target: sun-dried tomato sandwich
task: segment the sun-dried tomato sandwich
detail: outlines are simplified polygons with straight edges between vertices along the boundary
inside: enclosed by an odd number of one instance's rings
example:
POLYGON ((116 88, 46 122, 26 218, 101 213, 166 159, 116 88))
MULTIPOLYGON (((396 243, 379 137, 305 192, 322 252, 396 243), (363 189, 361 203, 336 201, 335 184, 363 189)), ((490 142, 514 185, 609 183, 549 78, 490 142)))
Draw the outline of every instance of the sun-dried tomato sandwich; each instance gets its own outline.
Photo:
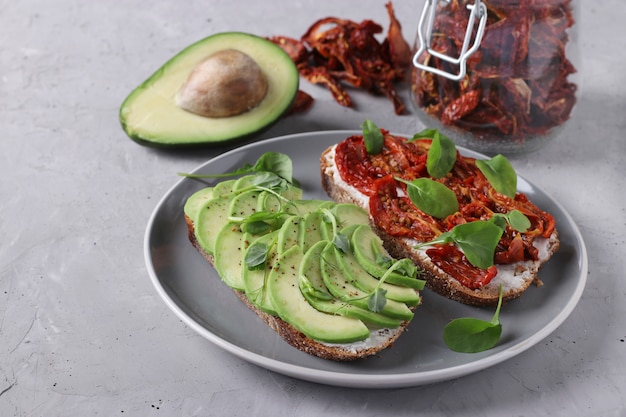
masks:
POLYGON ((508 160, 501 155, 483 160, 463 156, 449 139, 433 130, 428 130, 409 138, 396 136, 366 120, 363 126, 363 135, 354 135, 325 150, 321 156, 322 185, 330 197, 337 202, 353 202, 368 211, 371 224, 392 256, 411 259, 420 268, 427 287, 448 298, 472 305, 496 305, 501 289, 503 301, 518 297, 534 282, 541 284, 537 276, 538 270, 560 246, 553 216, 533 204, 525 194, 517 191, 517 176, 508 160))

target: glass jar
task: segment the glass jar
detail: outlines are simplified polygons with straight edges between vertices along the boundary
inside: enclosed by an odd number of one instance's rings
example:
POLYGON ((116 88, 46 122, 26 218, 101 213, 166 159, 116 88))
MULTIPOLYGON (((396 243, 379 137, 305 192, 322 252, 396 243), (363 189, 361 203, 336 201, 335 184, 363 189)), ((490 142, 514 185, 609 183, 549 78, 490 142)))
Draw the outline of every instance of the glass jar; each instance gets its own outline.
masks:
POLYGON ((576 30, 577 11, 573 0, 425 0, 425 4, 418 27, 411 77, 411 94, 419 116, 425 126, 436 128, 460 145, 489 154, 507 154, 535 151, 558 134, 569 119, 575 106, 578 86, 577 77, 578 58, 576 30))

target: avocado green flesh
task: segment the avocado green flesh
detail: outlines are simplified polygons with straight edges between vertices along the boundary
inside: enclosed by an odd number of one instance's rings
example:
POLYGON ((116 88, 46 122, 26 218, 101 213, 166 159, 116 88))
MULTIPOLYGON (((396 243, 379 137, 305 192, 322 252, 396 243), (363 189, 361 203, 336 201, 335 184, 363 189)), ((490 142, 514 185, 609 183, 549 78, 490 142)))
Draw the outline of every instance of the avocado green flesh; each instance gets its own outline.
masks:
POLYGON ((294 246, 300 246, 300 238, 303 220, 300 216, 291 216, 282 225, 278 234, 277 249, 278 253, 281 254, 287 250, 294 246))
MULTIPOLYGON (((380 279, 386 272, 386 268, 380 265, 376 261, 378 255, 388 256, 382 245, 379 237, 367 226, 360 225, 355 227, 351 240, 355 256, 362 267, 373 276, 380 279)), ((386 282, 416 289, 422 289, 424 282, 420 280, 393 272, 386 277, 386 282)))
MULTIPOLYGON (((355 286, 350 277, 341 268, 338 257, 341 256, 338 249, 333 245, 328 245, 322 253, 321 260, 321 269, 324 282, 332 295, 341 300, 362 308, 368 309, 368 293, 362 291, 355 286)), ((413 312, 403 303, 391 300, 387 300, 383 309, 380 313, 389 317, 405 320, 411 320, 413 316, 413 312)))
POLYGON ((268 290, 273 304, 279 316, 309 337, 315 340, 319 340, 331 343, 348 343, 366 339, 370 333, 369 328, 360 320, 344 316, 324 313, 319 311, 309 304, 299 289, 297 271, 303 255, 300 247, 295 246, 285 252, 277 261, 279 266, 272 269, 268 282, 268 290))
POLYGON ((322 255, 327 247, 333 243, 326 241, 320 241, 315 244, 304 254, 299 271, 299 286, 302 293, 307 300, 315 309, 331 314, 338 314, 359 319, 370 325, 391 328, 396 328, 401 324, 401 320, 392 318, 349 303, 341 301, 328 292, 328 288, 324 282, 324 278, 322 274, 322 255))
POLYGON ((124 101, 120 109, 120 121, 128 136, 142 144, 160 146, 182 146, 215 144, 246 137, 267 127, 279 119, 282 114, 290 107, 297 93, 299 84, 299 75, 295 64, 281 48, 266 39, 245 33, 229 32, 210 36, 189 46, 168 61, 129 95, 124 101), (175 96, 193 69, 206 58, 214 53, 226 49, 236 49, 250 56, 260 67, 268 81, 268 92, 260 104, 246 112, 235 116, 219 118, 211 118, 197 115, 182 109, 175 104, 175 96))
POLYGON ((247 250, 253 245, 258 243, 265 245, 268 249, 266 261, 264 267, 258 268, 254 268, 242 267, 242 277, 244 285, 244 291, 251 303, 263 311, 272 315, 277 315, 269 297, 267 289, 267 278, 278 256, 276 249, 276 243, 278 231, 275 231, 254 239, 249 234, 243 238, 249 240, 250 244, 244 253, 244 260, 247 254, 247 250))
POLYGON ((213 187, 207 187, 197 191, 190 196, 185 203, 183 210, 184 214, 191 219, 195 221, 196 217, 198 213, 208 200, 212 199, 214 190, 213 187))
POLYGON ((238 224, 229 222, 224 225, 216 236, 214 254, 215 261, 214 262, 215 268, 222 280, 230 287, 241 291, 245 290, 244 280, 241 272, 243 267, 243 256, 245 249, 243 235, 238 224))
POLYGON ((233 289, 244 292, 251 304, 265 312, 279 317, 313 339, 330 343, 347 343, 368 338, 372 328, 396 328, 413 317, 411 307, 419 304, 420 296, 414 289, 380 282, 357 257, 354 249, 345 254, 333 242, 336 233, 344 234, 354 248, 355 235, 361 240, 362 250, 367 252, 367 263, 378 272, 387 270, 376 263, 371 242, 375 235, 367 223, 367 214, 357 206, 318 200, 301 200, 302 190, 294 186, 278 192, 287 202, 271 192, 253 188, 251 178, 244 177, 238 180, 227 180, 192 194, 185 206, 196 219, 195 237, 203 249, 214 255, 214 265, 222 280, 233 289), (241 222, 251 214, 262 215, 268 212, 278 213, 278 219, 270 221, 270 232, 241 227, 241 222), (265 250, 265 263, 255 267, 247 267, 246 258, 251 248, 259 243, 265 250), (385 305, 381 311, 372 311, 368 305, 369 297, 379 287, 387 292, 385 305))
MULTIPOLYGON (((368 273, 357 260, 353 253, 342 253, 337 259, 341 269, 345 275, 350 277, 355 286, 361 290, 367 292, 374 291, 379 284, 379 280, 368 273)), ((397 285, 389 284, 385 282, 379 287, 386 291, 386 299, 402 302, 410 306, 414 306, 419 304, 421 300, 419 295, 412 288, 397 285)))

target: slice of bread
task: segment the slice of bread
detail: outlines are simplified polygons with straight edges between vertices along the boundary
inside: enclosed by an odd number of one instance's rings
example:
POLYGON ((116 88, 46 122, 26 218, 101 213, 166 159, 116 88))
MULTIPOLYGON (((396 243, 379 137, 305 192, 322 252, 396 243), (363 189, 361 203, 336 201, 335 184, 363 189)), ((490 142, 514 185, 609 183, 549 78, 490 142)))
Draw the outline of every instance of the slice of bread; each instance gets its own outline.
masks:
MULTIPOLYGON (((497 265, 498 273, 488 284, 478 289, 470 289, 465 286, 436 266, 425 253, 425 249, 414 249, 415 245, 420 242, 406 238, 401 238, 390 236, 378 227, 374 219, 370 217, 371 225, 383 241, 385 247, 392 256, 401 258, 405 257, 413 260, 415 264, 423 270, 422 279, 426 280, 426 287, 443 296, 465 304, 481 306, 492 306, 497 304, 499 296, 499 287, 503 288, 503 300, 510 300, 518 297, 529 287, 532 282, 542 285, 537 276, 540 266, 548 260, 559 247, 559 241, 556 229, 549 238, 536 238, 533 244, 537 248, 539 253, 538 260, 528 260, 506 265, 497 265)), ((325 150, 321 155, 320 164, 323 188, 334 201, 341 202, 351 202, 369 211, 369 197, 343 180, 335 163, 335 145, 325 150)))
MULTIPOLYGON (((265 323, 271 328, 285 341, 290 345, 303 352, 325 359, 336 361, 352 361, 374 355, 392 346, 406 329, 410 322, 404 321, 399 327, 391 329, 387 328, 370 330, 370 336, 363 341, 341 344, 321 342, 310 338, 285 321, 278 317, 264 312, 252 304, 244 292, 233 289, 239 299, 265 323)), ((203 250, 196 238, 193 220, 185 214, 188 233, 188 237, 191 243, 210 264, 214 265, 214 257, 203 250)))

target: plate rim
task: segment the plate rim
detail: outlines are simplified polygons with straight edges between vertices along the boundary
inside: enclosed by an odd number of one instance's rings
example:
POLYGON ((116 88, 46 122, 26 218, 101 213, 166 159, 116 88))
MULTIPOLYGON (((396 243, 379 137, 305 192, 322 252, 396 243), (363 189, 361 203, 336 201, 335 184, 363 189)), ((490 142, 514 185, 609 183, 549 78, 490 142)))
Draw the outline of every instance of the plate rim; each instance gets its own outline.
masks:
MULTIPOLYGON (((394 388, 411 387, 439 382, 465 376, 490 367, 512 358, 531 348, 558 328, 569 316, 578 304, 586 285, 588 268, 588 254, 582 234, 571 216, 561 203, 548 194, 541 188, 518 174, 525 181, 535 189, 543 193, 563 214, 575 238, 579 268, 580 275, 576 287, 567 303, 546 325, 530 336, 503 350, 471 362, 442 369, 416 372, 385 374, 353 374, 311 368, 288 363, 247 350, 216 335, 189 316, 168 294, 157 274, 151 260, 150 239, 158 212, 179 186, 190 179, 182 177, 172 185, 159 200, 150 214, 144 235, 143 247, 144 259, 152 284, 161 298, 183 323, 214 344, 241 359, 266 369, 295 378, 330 385, 354 388, 394 388)), ((266 146, 276 142, 299 140, 312 136, 349 136, 362 133, 357 130, 321 130, 283 135, 246 144, 229 150, 207 160, 195 167, 191 172, 196 172, 210 164, 235 154, 244 152, 262 145, 266 146)), ((463 154, 473 157, 488 158, 486 155, 457 145, 457 149, 463 154)), ((391 132, 392 134, 407 137, 412 135, 391 132)))

